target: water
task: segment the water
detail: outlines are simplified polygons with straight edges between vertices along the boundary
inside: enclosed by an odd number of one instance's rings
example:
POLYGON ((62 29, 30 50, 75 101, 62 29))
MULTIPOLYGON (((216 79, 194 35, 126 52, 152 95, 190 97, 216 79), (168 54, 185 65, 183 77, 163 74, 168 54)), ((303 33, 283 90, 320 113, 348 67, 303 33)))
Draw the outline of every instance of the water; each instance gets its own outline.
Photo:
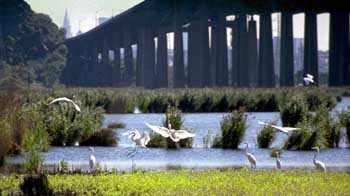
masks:
MULTIPOLYGON (((106 115, 104 125, 106 126, 112 122, 122 122, 126 124, 126 128, 117 130, 116 132, 120 139, 118 147, 95 147, 97 161, 104 169, 131 170, 132 161, 136 164, 136 167, 144 170, 162 170, 183 168, 188 169, 206 169, 249 166, 243 150, 228 150, 207 148, 203 140, 207 136, 211 138, 220 133, 220 123, 223 117, 229 113, 203 113, 199 114, 184 114, 184 127, 193 131, 196 133, 194 140, 192 149, 187 149, 171 150, 155 148, 140 149, 133 159, 126 156, 127 153, 133 150, 134 145, 131 140, 121 134, 130 128, 135 128, 141 131, 149 131, 144 123, 146 122, 156 125, 162 125, 165 118, 165 114, 116 114, 106 115)), ((253 153, 257 160, 257 168, 270 169, 275 167, 275 158, 270 157, 270 150, 257 148, 256 137, 262 127, 256 121, 272 121, 281 126, 279 113, 275 112, 267 112, 257 113, 248 113, 248 127, 243 143, 248 141, 249 147, 249 152, 253 153)), ((57 164, 64 159, 68 164, 78 168, 87 169, 90 151, 87 147, 52 147, 49 151, 43 154, 47 165, 57 164)), ((345 133, 344 133, 338 149, 330 149, 322 150, 318 158, 326 164, 328 170, 345 171, 350 171, 350 152, 349 145, 345 138, 345 133)), ((316 152, 308 151, 284 151, 280 158, 282 162, 282 168, 287 169, 313 169, 313 157, 316 152)), ((271 147, 281 147, 288 136, 279 132, 271 147)), ((343 98, 343 101, 336 106, 333 113, 347 108, 350 104, 350 98, 343 98)), ((23 157, 19 156, 12 156, 7 160, 11 163, 18 163, 23 162, 23 157)), ((244 145, 240 145, 239 148, 244 148, 244 145)))

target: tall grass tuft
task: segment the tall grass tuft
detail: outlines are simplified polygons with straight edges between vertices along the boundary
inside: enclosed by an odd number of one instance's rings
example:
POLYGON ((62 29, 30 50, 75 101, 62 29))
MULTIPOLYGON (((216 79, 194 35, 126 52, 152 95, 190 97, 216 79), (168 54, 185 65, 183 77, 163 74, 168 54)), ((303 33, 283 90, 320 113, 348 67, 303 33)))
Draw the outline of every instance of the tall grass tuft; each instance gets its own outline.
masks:
POLYGON ((274 128, 270 126, 264 126, 262 130, 260 132, 257 137, 258 144, 260 148, 269 148, 270 146, 274 140, 276 136, 276 134, 274 128))
POLYGON ((281 101, 279 106, 280 110, 280 113, 283 126, 289 127, 293 127, 303 120, 303 119, 307 114, 308 110, 303 98, 299 95, 292 95, 288 93, 283 97, 283 101, 281 101))
POLYGON ((350 107, 348 107, 348 109, 339 113, 338 116, 339 117, 341 126, 345 127, 346 129, 346 130, 348 141, 350 141, 350 107))
POLYGON ((217 136, 214 138, 213 147, 221 147, 227 149, 237 149, 242 140, 246 130, 247 126, 246 122, 247 118, 245 112, 241 110, 234 110, 230 115, 224 116, 224 117, 221 123, 221 137, 217 136))

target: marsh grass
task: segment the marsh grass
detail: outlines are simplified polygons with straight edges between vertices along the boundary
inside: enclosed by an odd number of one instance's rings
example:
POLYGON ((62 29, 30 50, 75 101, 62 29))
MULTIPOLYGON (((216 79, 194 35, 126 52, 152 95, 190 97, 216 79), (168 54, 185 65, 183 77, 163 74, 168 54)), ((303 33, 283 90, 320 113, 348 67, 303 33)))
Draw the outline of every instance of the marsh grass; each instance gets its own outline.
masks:
MULTIPOLYGON (((49 184, 53 191, 54 195, 124 195, 291 195, 307 196, 340 195, 350 195, 350 189, 348 188, 350 177, 350 173, 337 173, 333 172, 323 173, 319 172, 291 171, 260 171, 250 172, 247 170, 230 170, 200 171, 188 171, 152 172, 147 172, 99 174, 89 175, 83 174, 67 175, 48 175, 49 184)), ((12 175, 8 176, 0 176, 0 188, 5 195, 20 195, 19 185, 23 179, 22 175, 12 175)))
POLYGON ((242 110, 235 110, 229 115, 223 117, 223 119, 220 124, 221 126, 221 136, 216 136, 214 139, 213 143, 213 147, 220 147, 226 149, 237 149, 242 140, 246 130, 247 126, 247 117, 244 111, 242 110))
POLYGON ((272 143, 276 137, 276 134, 274 128, 270 126, 264 126, 262 130, 260 132, 257 137, 258 144, 260 148, 269 148, 272 143))
POLYGON ((107 128, 114 129, 124 128, 127 126, 123 123, 117 122, 113 122, 109 124, 108 124, 107 128))
POLYGON ((344 111, 340 111, 342 112, 338 113, 338 117, 340 120, 341 127, 342 126, 346 128, 346 130, 348 141, 350 141, 350 107, 348 107, 348 109, 344 111))
MULTIPOLYGON (((103 107, 107 113, 132 113, 134 108, 137 106, 145 113, 162 113, 166 112, 168 105, 177 106, 182 112, 229 112, 238 109, 243 106, 250 112, 279 111, 279 106, 283 101, 284 95, 291 93, 299 96, 303 98, 303 102, 307 105, 308 109, 312 110, 317 107, 320 103, 324 103, 331 108, 335 106, 336 102, 343 95, 350 94, 350 90, 343 88, 316 88, 291 88, 269 89, 243 89, 221 88, 187 89, 164 89, 148 90, 136 88, 66 88, 50 91, 50 93, 59 96, 71 97, 77 94, 77 98, 83 102, 81 104, 93 107, 103 107)), ((34 96, 44 96, 45 92, 34 96)))
POLYGON ((302 121, 304 117, 308 114, 308 110, 307 106, 304 101, 303 97, 297 94, 298 95, 289 94, 289 93, 285 95, 284 94, 283 101, 281 101, 279 106, 280 110, 280 114, 283 126, 288 127, 295 127, 298 123, 302 121))
POLYGON ((86 139, 81 141, 80 145, 83 146, 117 146, 118 144, 119 139, 113 130, 114 129, 108 128, 103 128, 99 130, 94 132, 90 135, 86 139))

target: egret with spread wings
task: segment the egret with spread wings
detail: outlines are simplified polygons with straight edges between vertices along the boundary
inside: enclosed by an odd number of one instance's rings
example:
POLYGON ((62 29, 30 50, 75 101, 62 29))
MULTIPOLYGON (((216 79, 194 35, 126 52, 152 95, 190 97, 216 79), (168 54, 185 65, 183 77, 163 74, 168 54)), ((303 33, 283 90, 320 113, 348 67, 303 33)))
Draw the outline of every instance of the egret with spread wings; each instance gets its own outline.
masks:
POLYGON ((163 137, 167 138, 170 137, 172 141, 177 142, 178 142, 182 139, 190 138, 195 136, 196 135, 185 130, 175 130, 171 128, 171 126, 170 122, 168 126, 169 128, 152 125, 145 123, 148 128, 149 126, 149 128, 163 137))
POLYGON ((72 103, 75 109, 79 112, 81 112, 81 110, 79 106, 73 101, 72 100, 65 97, 59 97, 61 98, 57 98, 50 102, 48 105, 50 105, 57 102, 67 102, 72 103))
POLYGON ((288 135, 290 135, 291 132, 296 130, 300 130, 300 128, 286 127, 282 127, 267 123, 266 122, 258 121, 258 124, 272 127, 279 131, 288 135))

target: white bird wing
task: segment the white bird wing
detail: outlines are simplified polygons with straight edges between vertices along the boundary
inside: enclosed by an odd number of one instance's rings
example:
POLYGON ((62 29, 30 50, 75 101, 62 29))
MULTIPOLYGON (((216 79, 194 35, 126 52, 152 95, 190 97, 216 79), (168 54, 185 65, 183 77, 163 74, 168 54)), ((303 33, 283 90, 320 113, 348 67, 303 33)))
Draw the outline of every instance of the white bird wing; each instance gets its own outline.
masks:
POLYGON ((310 74, 306 74, 307 77, 311 79, 315 78, 314 77, 314 76, 310 74))
POLYGON ((193 137, 196 135, 185 130, 175 130, 174 133, 177 138, 181 139, 190 138, 188 137, 193 137))
POLYGON ((77 111, 80 112, 81 112, 81 110, 79 106, 73 101, 72 100, 65 97, 61 97, 56 99, 55 99, 49 103, 49 105, 54 103, 64 101, 72 103, 77 111))
POLYGON ((166 138, 170 136, 169 131, 170 130, 164 127, 162 127, 151 125, 147 123, 145 123, 147 127, 148 127, 153 131, 157 133, 166 138))
POLYGON ((248 153, 247 152, 247 157, 249 161, 255 164, 256 162, 256 158, 252 155, 254 154, 248 153))
POLYGON ((273 125, 270 124, 265 122, 259 121, 258 120, 258 124, 262 125, 271 126, 273 125))
POLYGON ((281 127, 282 130, 284 130, 284 132, 288 132, 297 130, 301 130, 301 128, 285 127, 281 127))
POLYGON ((150 137, 148 133, 149 132, 144 132, 142 138, 141 137, 142 142, 141 142, 144 146, 142 147, 146 147, 146 146, 149 142, 150 141, 150 137))

